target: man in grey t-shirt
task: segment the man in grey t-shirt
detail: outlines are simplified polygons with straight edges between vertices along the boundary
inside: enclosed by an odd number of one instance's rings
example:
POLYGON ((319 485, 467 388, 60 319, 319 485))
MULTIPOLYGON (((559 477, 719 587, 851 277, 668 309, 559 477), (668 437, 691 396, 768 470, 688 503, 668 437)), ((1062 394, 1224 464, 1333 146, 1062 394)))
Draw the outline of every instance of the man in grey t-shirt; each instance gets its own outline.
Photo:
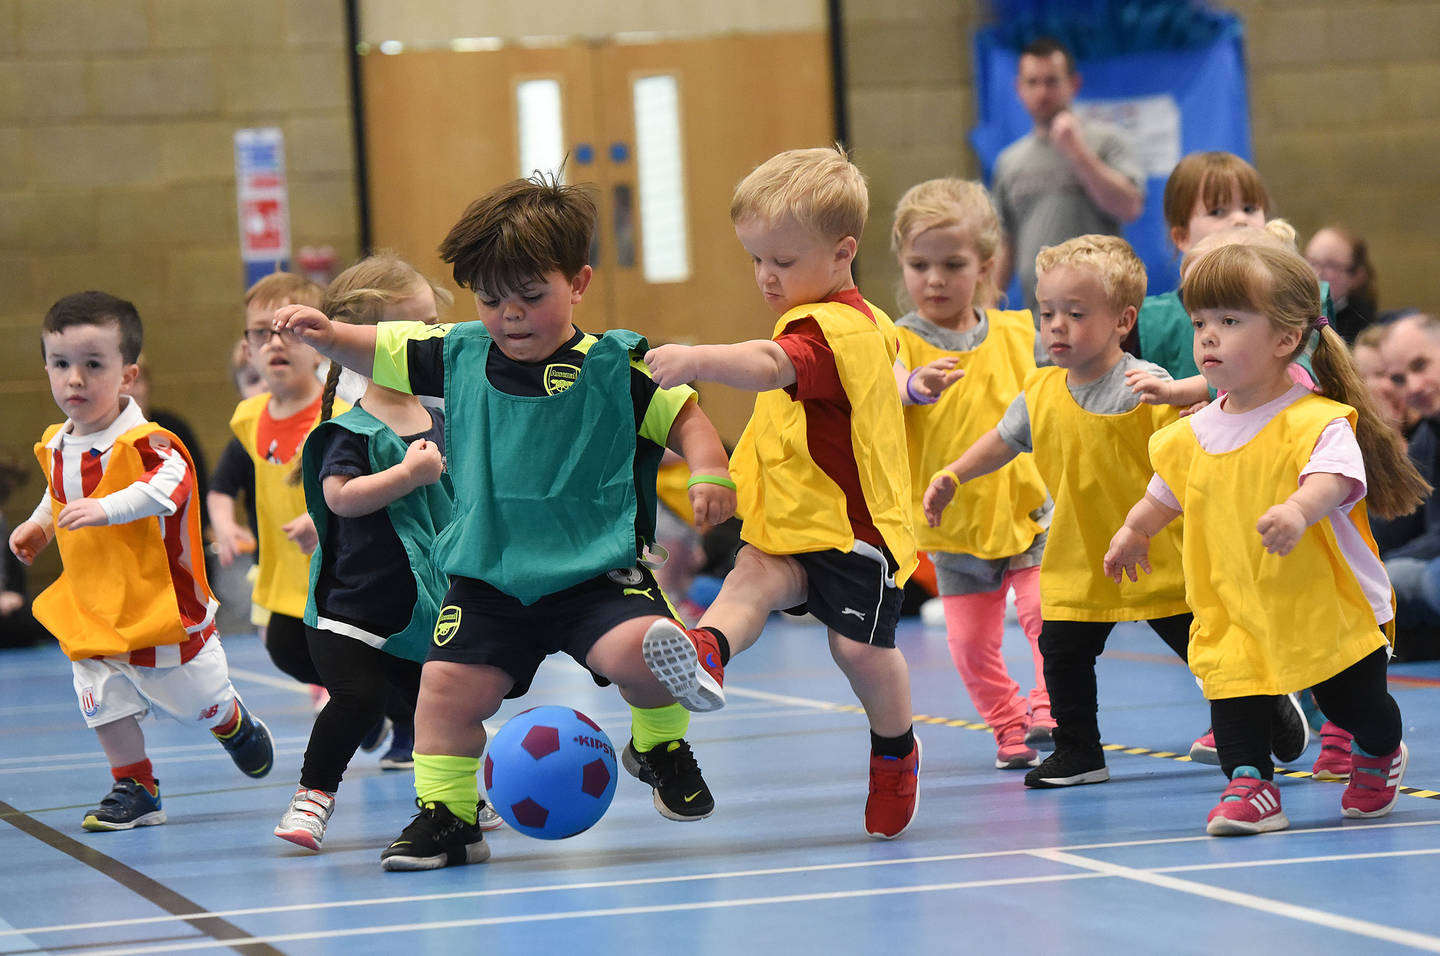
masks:
MULTIPOLYGON (((1006 239, 996 277, 1003 289, 1009 282, 1012 267, 1018 269, 1025 308, 1035 308, 1034 258, 1040 249, 1083 234, 1096 233, 1118 235, 1123 224, 1138 218, 1144 208, 1143 171, 1133 158, 1122 132, 1107 124, 1079 120, 1069 108, 1082 82, 1069 52, 1057 42, 1043 37, 1026 46, 1019 59, 1017 93, 1034 123, 1034 130, 1002 151, 995 164, 993 193, 1006 239)), ((1038 356, 1047 365, 1048 356, 1038 356)))

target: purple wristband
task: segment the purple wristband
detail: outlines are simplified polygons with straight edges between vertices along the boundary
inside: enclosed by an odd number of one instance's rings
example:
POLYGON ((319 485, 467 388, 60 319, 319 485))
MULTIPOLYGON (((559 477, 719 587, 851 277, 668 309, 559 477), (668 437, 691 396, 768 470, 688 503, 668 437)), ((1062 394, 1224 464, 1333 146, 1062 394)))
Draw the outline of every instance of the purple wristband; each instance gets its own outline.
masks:
POLYGON ((907 395, 913 404, 922 405, 928 405, 936 403, 939 399, 939 396, 925 396, 916 393, 913 386, 914 378, 918 374, 919 369, 912 371, 907 379, 906 387, 907 395))

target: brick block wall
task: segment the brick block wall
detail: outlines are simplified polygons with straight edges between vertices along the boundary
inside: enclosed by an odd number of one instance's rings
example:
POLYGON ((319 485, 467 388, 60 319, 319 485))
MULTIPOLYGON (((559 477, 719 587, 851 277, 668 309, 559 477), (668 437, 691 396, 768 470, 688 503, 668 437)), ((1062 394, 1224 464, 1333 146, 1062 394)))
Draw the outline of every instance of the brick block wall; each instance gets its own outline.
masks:
MULTIPOLYGON (((191 421, 212 463, 228 437, 227 420, 236 400, 227 361, 241 326, 243 283, 236 218, 233 135, 241 127, 278 126, 285 131, 293 245, 332 244, 346 263, 359 253, 343 1, 330 0, 0 0, 0 330, 11 344, 0 357, 0 453, 28 458, 31 445, 58 415, 41 370, 38 323, 57 297, 90 287, 134 300, 146 325, 146 353, 153 375, 153 404, 181 412, 191 421)), ((5 508, 12 521, 27 515, 42 487, 37 475, 5 508)))
MULTIPOLYGON (((1255 161, 1274 197, 1277 212, 1294 222, 1303 240, 1329 222, 1343 222, 1369 240, 1380 277, 1382 308, 1409 306, 1440 310, 1440 290, 1433 281, 1434 263, 1440 259, 1440 238, 1426 213, 1440 207, 1440 97, 1440 10, 1438 0, 1229 0, 1245 24, 1255 161)), ((979 165, 964 136, 975 123, 971 36, 986 21, 986 5, 976 0, 846 0, 845 9, 851 143, 871 182, 872 220, 861 246, 860 277, 867 294, 886 307, 893 306, 897 270, 887 244, 895 203, 906 188, 924 179, 948 175, 979 176, 979 165)))

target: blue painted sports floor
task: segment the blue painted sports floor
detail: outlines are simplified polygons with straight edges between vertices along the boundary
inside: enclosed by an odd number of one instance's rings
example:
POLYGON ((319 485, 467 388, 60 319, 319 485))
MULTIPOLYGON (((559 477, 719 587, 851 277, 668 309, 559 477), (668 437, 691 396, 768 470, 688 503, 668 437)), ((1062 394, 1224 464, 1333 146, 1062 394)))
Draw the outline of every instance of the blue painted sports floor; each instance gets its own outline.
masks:
MULTIPOLYGON (((323 851, 315 855, 271 836, 296 781, 312 713, 304 690, 275 672, 252 634, 225 638, 233 680, 277 737, 277 768, 263 781, 246 780, 208 737, 163 720, 144 724, 169 819, 166 825, 117 833, 87 834, 78 823, 110 786, 104 758, 77 711, 67 663, 55 647, 0 652, 0 954, 105 954, 216 951, 301 954, 589 954, 950 953, 997 947, 1028 953, 1212 953, 1232 948, 1330 953, 1440 951, 1440 793, 1440 762, 1431 743, 1440 732, 1440 662, 1394 665, 1391 688, 1405 715, 1411 762, 1397 810, 1382 821, 1341 821, 1341 786, 1300 777, 1278 779, 1291 830, 1249 838, 1209 838, 1203 824, 1224 783, 1217 769, 1176 759, 1207 726, 1207 709, 1191 677, 1147 629, 1119 626, 1100 668, 1101 716, 1113 781, 1069 790, 1026 791, 1021 772, 993 770, 994 740, 979 725, 939 634, 910 619, 902 627, 924 752, 918 819, 898 841, 873 842, 861 832, 867 761, 865 722, 827 651, 820 626, 773 620, 762 641, 728 668, 726 709, 695 718, 689 735, 719 805, 709 821, 680 824, 659 817, 647 788, 623 774, 611 810, 593 830, 566 841, 542 843, 505 828, 490 835, 490 863, 422 873, 383 873, 377 856, 414 813, 409 773, 380 772, 374 755, 358 754, 342 787, 323 851)), ((564 703, 588 713, 623 748, 629 719, 620 699, 565 660, 550 659, 525 702, 512 702, 497 720, 534 703, 564 703)), ((1006 640, 1014 674, 1029 674, 1026 646, 1013 626, 1006 640)), ((1319 747, 1314 742, 1293 769, 1307 771, 1319 747)))

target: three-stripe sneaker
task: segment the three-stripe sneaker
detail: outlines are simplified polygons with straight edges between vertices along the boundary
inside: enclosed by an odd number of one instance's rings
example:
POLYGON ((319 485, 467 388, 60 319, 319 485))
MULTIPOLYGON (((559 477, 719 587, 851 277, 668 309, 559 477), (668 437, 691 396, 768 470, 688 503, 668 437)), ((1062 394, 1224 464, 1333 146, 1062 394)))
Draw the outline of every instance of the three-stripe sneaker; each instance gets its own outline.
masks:
POLYGON ((1408 761, 1408 750, 1403 741, 1393 753, 1377 757, 1367 756, 1357 749, 1353 750, 1350 780, 1341 798, 1342 811, 1346 817, 1357 818, 1379 817, 1390 813, 1398 799, 1398 788, 1403 778, 1408 761))
POLYGON ((1207 834, 1217 836, 1250 835, 1284 829, 1289 826, 1289 821, 1282 810, 1278 788, 1271 781, 1239 775, 1239 770, 1249 768, 1238 768, 1237 773, 1223 792, 1221 800, 1210 813, 1207 819, 1207 834))

